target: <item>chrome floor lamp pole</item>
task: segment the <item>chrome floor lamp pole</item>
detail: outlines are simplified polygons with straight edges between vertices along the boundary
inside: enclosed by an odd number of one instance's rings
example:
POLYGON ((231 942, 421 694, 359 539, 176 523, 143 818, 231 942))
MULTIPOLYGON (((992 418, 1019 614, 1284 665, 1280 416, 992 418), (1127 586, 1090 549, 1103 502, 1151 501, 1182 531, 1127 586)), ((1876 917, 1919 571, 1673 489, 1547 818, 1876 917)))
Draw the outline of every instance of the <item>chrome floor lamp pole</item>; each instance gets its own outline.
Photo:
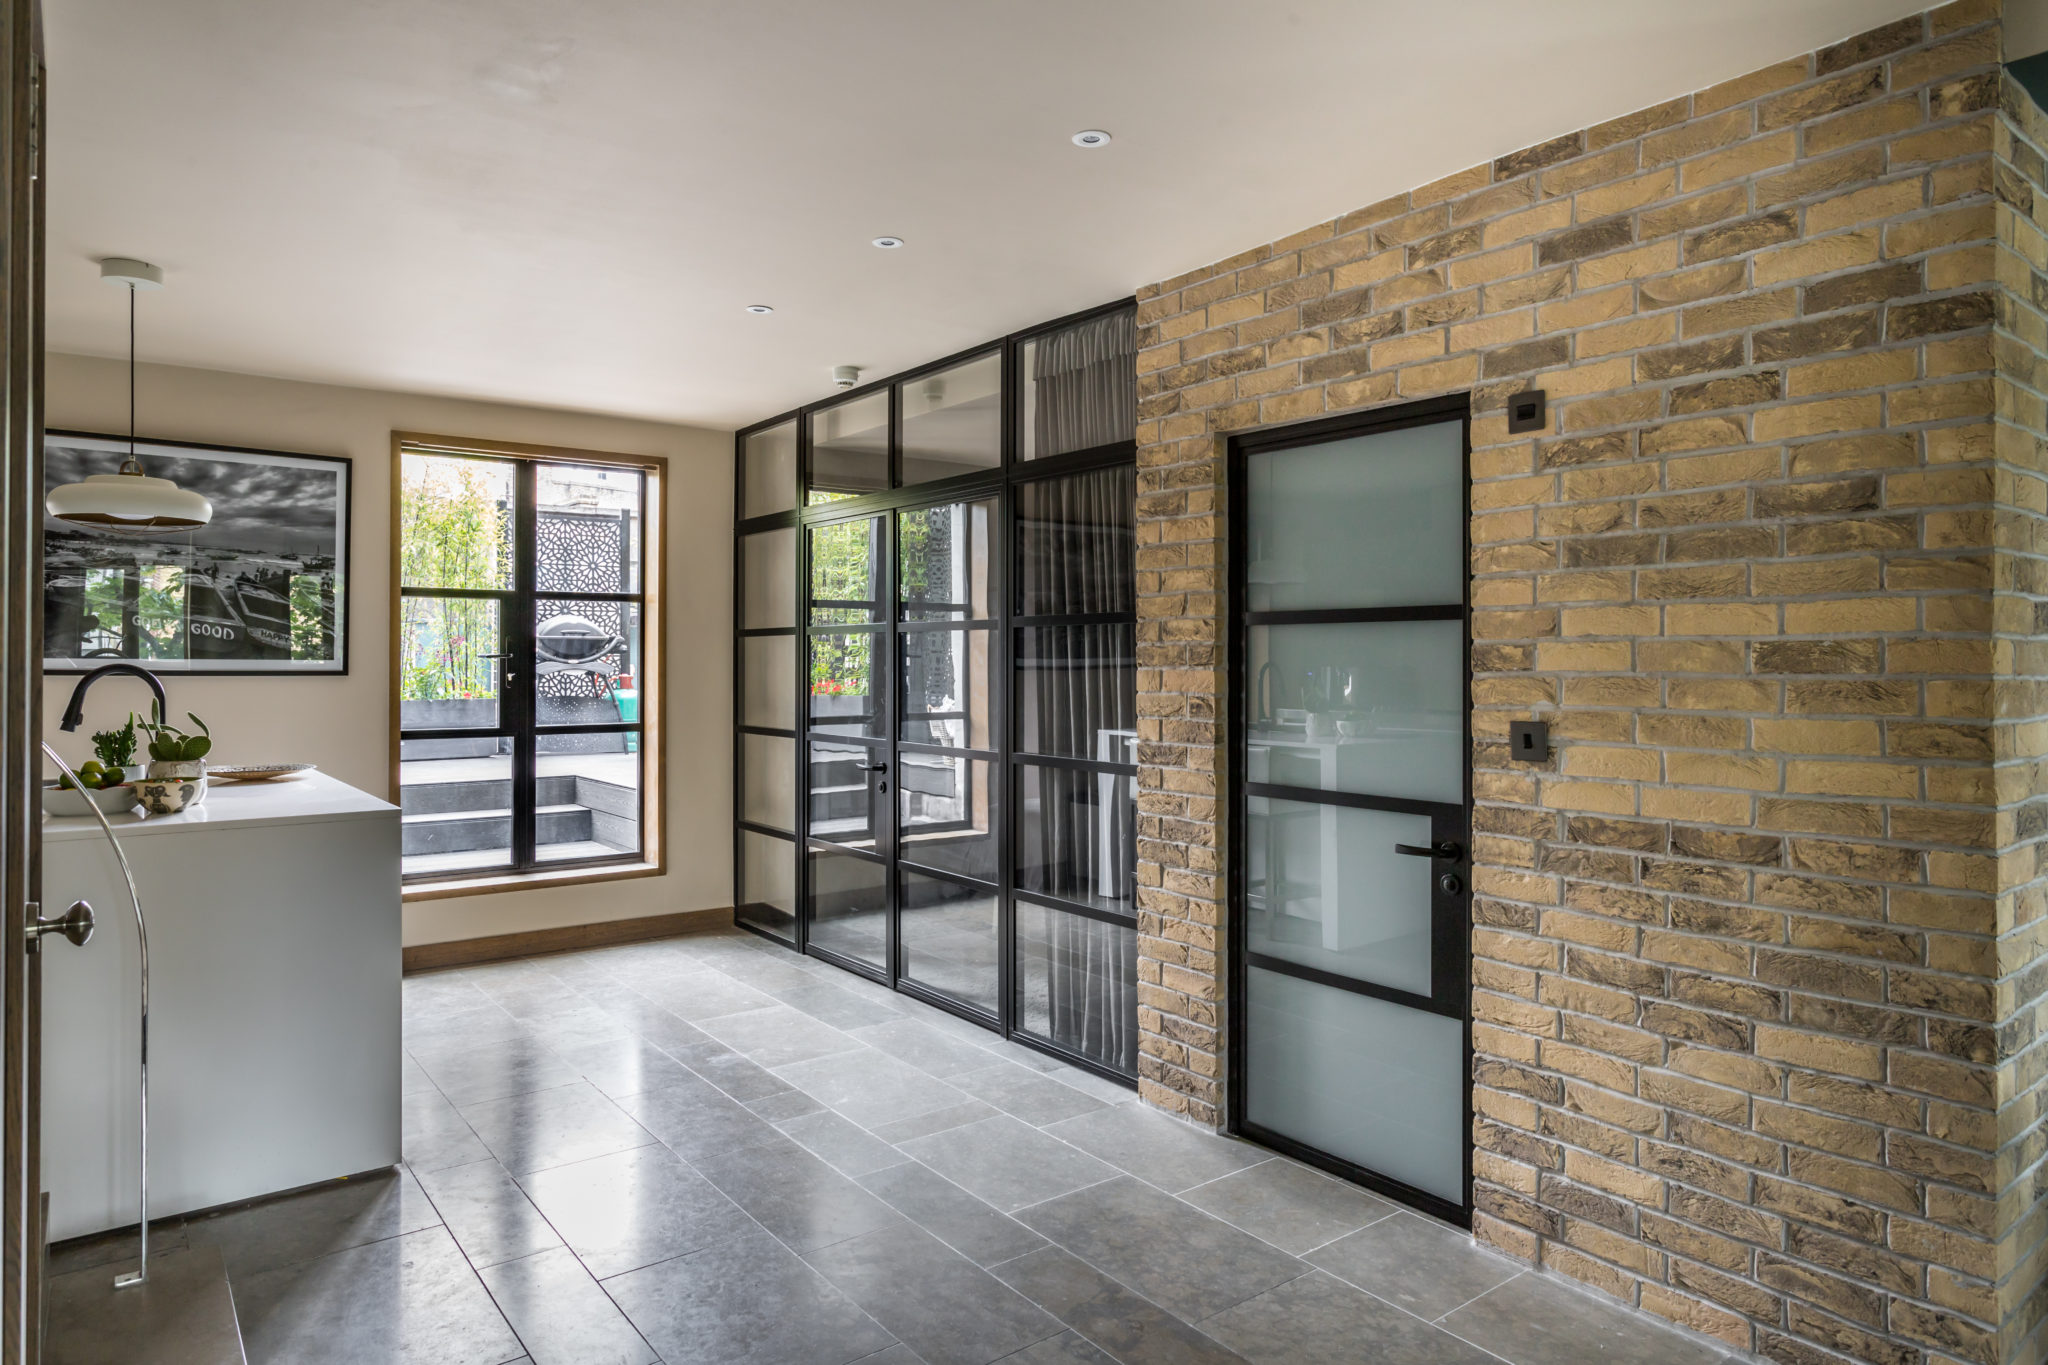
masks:
POLYGON ((115 853, 134 911, 138 937, 140 976, 140 1044, 139 1259, 137 1271, 118 1275, 114 1282, 116 1288, 144 1283, 147 1279, 149 1223, 149 969, 146 925, 131 867, 103 811, 90 798, 91 790, 46 740, 40 747, 86 799, 86 803, 115 853))

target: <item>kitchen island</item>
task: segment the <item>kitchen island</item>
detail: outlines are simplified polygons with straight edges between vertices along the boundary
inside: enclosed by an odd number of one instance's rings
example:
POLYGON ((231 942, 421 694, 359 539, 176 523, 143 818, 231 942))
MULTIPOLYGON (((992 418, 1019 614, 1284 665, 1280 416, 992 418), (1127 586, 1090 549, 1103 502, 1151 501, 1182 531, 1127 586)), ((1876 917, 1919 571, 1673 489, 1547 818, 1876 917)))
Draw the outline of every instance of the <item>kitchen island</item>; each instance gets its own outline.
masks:
MULTIPOLYGON (((401 1029, 400 818, 398 808, 321 773, 285 782, 212 785, 204 804, 172 816, 110 816, 136 878, 148 927, 151 976, 151 1215, 176 1215, 395 1164, 400 1159, 401 1029)), ((82 949, 49 936, 42 947, 42 1167, 53 1241, 135 1224, 137 1213, 138 952, 135 919, 114 855, 97 823, 87 815, 44 821, 43 915, 56 916, 81 897, 93 906, 97 932, 82 949)))

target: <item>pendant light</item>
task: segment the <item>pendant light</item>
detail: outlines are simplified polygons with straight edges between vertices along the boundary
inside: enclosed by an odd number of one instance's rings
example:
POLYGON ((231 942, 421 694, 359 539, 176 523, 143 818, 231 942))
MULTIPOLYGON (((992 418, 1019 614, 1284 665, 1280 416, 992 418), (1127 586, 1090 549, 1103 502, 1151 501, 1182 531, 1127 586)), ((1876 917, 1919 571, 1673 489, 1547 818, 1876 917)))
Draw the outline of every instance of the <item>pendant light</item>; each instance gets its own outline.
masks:
POLYGON ((126 535, 161 535, 193 530, 208 523, 213 513, 209 500, 197 493, 181 489, 171 480, 145 476, 135 450, 135 395, 136 389, 135 292, 162 287, 162 269, 138 260, 114 257, 100 261, 102 280, 127 287, 129 298, 129 451, 117 474, 92 474, 81 482, 54 487, 46 498, 46 510, 53 518, 79 528, 126 535))

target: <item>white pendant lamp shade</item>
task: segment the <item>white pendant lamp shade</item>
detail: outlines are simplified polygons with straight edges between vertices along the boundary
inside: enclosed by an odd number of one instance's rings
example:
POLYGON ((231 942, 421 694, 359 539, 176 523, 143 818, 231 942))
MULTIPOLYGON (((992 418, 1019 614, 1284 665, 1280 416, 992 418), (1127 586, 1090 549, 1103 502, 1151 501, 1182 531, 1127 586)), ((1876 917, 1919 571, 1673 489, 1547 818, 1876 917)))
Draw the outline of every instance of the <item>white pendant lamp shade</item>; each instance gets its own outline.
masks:
POLYGON ((146 535, 188 531, 206 525, 212 517, 212 505, 203 495, 179 488, 173 481, 145 475, 135 453, 134 390, 135 365, 134 296, 137 290, 161 287, 162 269, 132 258, 112 257, 100 262, 103 281, 127 288, 129 295, 129 397, 130 417, 129 454, 118 473, 90 475, 82 481, 51 489, 45 504, 49 515, 70 525, 117 534, 146 535))
POLYGON ((173 481, 143 475, 138 469, 133 473, 100 474, 50 490, 45 508, 53 518, 83 527, 128 534, 173 533, 205 526, 213 515, 210 502, 198 493, 179 488, 173 481))

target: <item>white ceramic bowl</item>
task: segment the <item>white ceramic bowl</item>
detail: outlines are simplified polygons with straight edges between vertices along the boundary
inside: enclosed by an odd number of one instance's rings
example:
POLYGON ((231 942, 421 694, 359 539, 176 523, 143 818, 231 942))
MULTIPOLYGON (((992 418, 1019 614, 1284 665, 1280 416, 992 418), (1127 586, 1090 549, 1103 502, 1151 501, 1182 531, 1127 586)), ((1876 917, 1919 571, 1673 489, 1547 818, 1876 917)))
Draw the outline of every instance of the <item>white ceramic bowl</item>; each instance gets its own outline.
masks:
POLYGON ((90 791, 62 788, 51 782, 43 787, 44 810, 53 817, 89 817, 93 804, 106 814, 124 813, 137 804, 137 795, 132 785, 90 791))

